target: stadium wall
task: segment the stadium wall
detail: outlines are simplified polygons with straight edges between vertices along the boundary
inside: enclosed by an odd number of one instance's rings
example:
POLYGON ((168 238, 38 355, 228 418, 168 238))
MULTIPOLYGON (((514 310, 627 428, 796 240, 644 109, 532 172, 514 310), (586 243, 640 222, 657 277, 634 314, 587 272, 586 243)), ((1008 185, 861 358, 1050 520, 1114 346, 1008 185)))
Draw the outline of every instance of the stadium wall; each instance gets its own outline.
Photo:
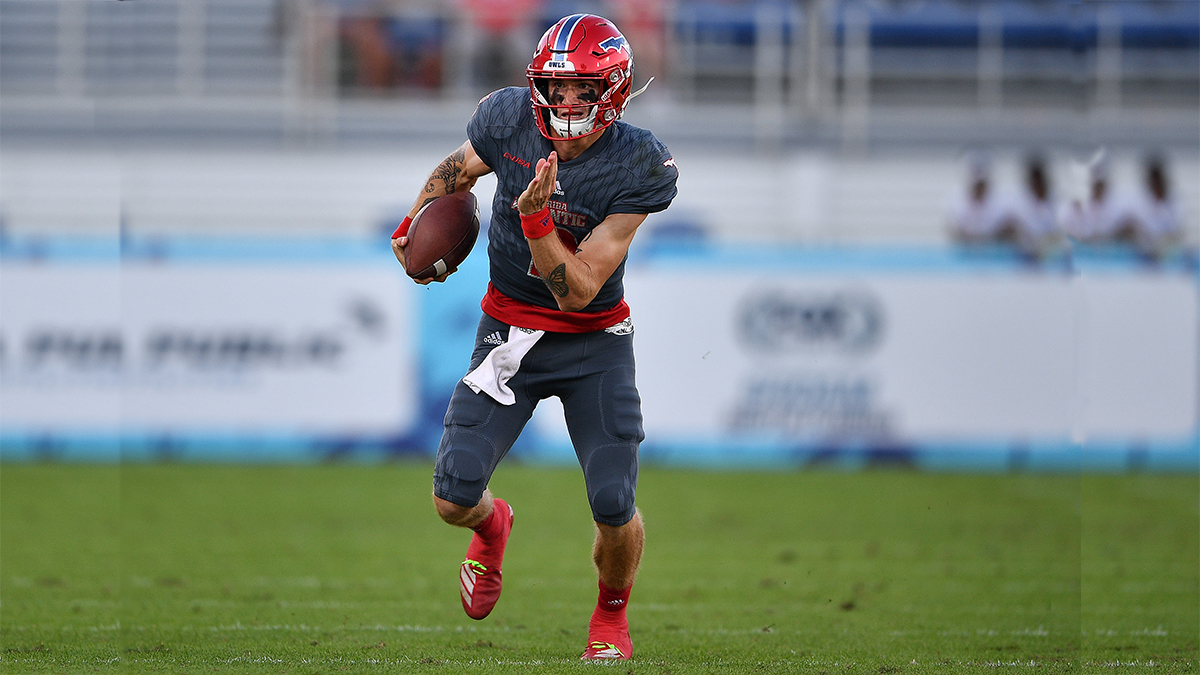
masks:
MULTIPOLYGON (((961 249, 937 246, 741 248, 654 239, 632 250, 625 283, 634 318, 647 439, 641 448, 644 461, 661 465, 736 468, 909 466, 930 469, 1005 470, 1197 470, 1200 466, 1200 355, 1197 262, 1188 255, 1152 267, 1121 248, 1077 248, 1068 256, 1035 266, 1005 248, 961 249)), ((487 275, 485 253, 478 249, 450 282, 425 289, 404 281, 385 242, 331 238, 321 240, 231 239, 8 240, 0 251, 0 457, 5 460, 306 462, 339 459, 370 461, 433 453, 449 394, 466 367, 487 275)), ((575 462, 555 401, 544 403, 513 451, 515 457, 546 464, 575 462)))

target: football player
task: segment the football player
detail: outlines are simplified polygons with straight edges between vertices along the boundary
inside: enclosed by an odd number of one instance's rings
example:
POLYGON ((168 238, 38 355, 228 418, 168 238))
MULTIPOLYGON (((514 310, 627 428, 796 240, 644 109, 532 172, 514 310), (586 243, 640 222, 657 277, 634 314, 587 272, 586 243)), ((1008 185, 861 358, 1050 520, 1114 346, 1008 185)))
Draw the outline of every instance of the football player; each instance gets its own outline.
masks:
POLYGON ((635 383, 633 328, 622 282, 629 245, 648 214, 666 209, 676 194, 677 167, 669 151, 652 133, 619 121, 634 93, 632 48, 613 23, 595 14, 574 14, 557 21, 541 38, 527 71, 528 87, 501 88, 481 100, 467 126, 467 141, 434 169, 408 216, 392 235, 393 250, 403 265, 408 223, 426 201, 472 187, 480 176, 495 172, 497 179, 488 244, 490 276, 468 375, 457 384, 447 411, 434 474, 433 501, 444 522, 474 530, 460 573, 462 606, 471 618, 486 618, 500 597, 504 549, 513 524, 514 509, 487 489, 489 480, 542 399, 558 396, 584 477, 595 526, 593 560, 598 573, 598 599, 590 621, 584 659, 629 659, 633 653, 625 611, 643 550, 644 528, 635 504, 639 443, 644 439, 640 398, 635 383))

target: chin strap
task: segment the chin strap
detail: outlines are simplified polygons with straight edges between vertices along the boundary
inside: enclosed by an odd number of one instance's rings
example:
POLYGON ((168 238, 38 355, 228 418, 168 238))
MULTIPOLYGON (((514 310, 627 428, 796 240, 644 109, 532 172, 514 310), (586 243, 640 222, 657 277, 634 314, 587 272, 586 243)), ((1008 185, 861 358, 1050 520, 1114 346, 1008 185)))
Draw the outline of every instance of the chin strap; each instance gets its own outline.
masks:
POLYGON ((640 95, 646 91, 655 78, 652 76, 641 88, 631 94, 626 100, 627 103, 636 97, 640 95))
POLYGON ((588 116, 582 120, 572 122, 559 117, 550 111, 550 123, 552 127, 564 136, 570 136, 572 131, 577 131, 584 128, 588 129, 583 135, 589 133, 594 129, 598 106, 592 105, 591 110, 588 116))
MULTIPOLYGON (((564 135, 568 135, 572 125, 566 120, 561 119, 551 111, 549 114, 551 126, 564 135)), ((590 128, 594 128, 598 107, 594 105, 588 118, 579 121, 580 126, 586 125, 590 128)), ((656 78, 652 76, 641 88, 629 95, 626 101, 626 105, 636 97, 644 93, 656 78)), ((539 90, 537 94, 540 101, 548 106, 548 102, 539 90)), ((619 114, 617 120, 622 116, 619 114)))

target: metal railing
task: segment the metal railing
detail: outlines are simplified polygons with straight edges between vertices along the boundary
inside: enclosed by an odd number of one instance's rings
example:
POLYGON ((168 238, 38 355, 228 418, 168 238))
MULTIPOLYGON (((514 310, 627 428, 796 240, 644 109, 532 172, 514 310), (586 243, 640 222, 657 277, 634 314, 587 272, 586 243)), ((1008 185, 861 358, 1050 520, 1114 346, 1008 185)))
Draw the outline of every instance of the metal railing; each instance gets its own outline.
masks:
MULTIPOLYGON (((851 142, 866 137, 876 110, 932 108, 985 113, 1016 107, 1136 113, 1149 109, 1193 115, 1200 106, 1200 5, 1186 0, 1161 3, 1058 3, 1045 12, 1031 2, 1004 0, 976 5, 923 3, 919 12, 901 4, 865 4, 850 0, 680 2, 665 7, 656 32, 663 57, 658 84, 670 104, 740 106, 751 110, 755 137, 771 143, 798 121, 834 121, 851 142)), ((413 15, 397 9, 352 13, 320 0, 162 0, 126 3, 101 0, 0 0, 0 104, 29 108, 74 102, 159 100, 181 107, 218 98, 236 109, 239 101, 278 106, 286 129, 303 130, 318 124, 338 124, 322 106, 418 100, 473 101, 497 84, 522 82, 519 67, 491 81, 484 77, 483 32, 446 2, 432 14, 413 15), (355 58, 347 26, 355 19, 373 19, 385 60, 410 49, 414 22, 435 27, 433 84, 398 81, 364 84, 353 76, 366 62, 355 58)), ((527 46, 554 17, 535 15, 516 23, 510 44, 527 46)))

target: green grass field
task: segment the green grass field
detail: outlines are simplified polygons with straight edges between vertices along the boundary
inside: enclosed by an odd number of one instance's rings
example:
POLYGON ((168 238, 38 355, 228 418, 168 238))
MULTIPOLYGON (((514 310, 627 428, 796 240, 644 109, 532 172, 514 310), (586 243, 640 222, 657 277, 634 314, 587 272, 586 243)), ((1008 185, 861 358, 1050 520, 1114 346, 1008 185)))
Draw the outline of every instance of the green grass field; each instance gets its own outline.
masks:
POLYGON ((569 673, 611 667, 622 673, 1196 673, 1200 652, 1200 482, 1196 475, 975 475, 886 472, 715 473, 644 468, 638 493, 648 530, 647 551, 629 609, 636 655, 632 662, 603 665, 578 662, 596 592, 590 553, 592 531, 579 470, 503 465, 493 481, 494 492, 511 500, 517 517, 505 564, 505 593, 493 615, 480 623, 466 617, 459 606, 457 571, 469 537, 437 520, 429 501, 430 462, 377 466, 11 465, 0 466, 0 665, 5 673, 569 673))

